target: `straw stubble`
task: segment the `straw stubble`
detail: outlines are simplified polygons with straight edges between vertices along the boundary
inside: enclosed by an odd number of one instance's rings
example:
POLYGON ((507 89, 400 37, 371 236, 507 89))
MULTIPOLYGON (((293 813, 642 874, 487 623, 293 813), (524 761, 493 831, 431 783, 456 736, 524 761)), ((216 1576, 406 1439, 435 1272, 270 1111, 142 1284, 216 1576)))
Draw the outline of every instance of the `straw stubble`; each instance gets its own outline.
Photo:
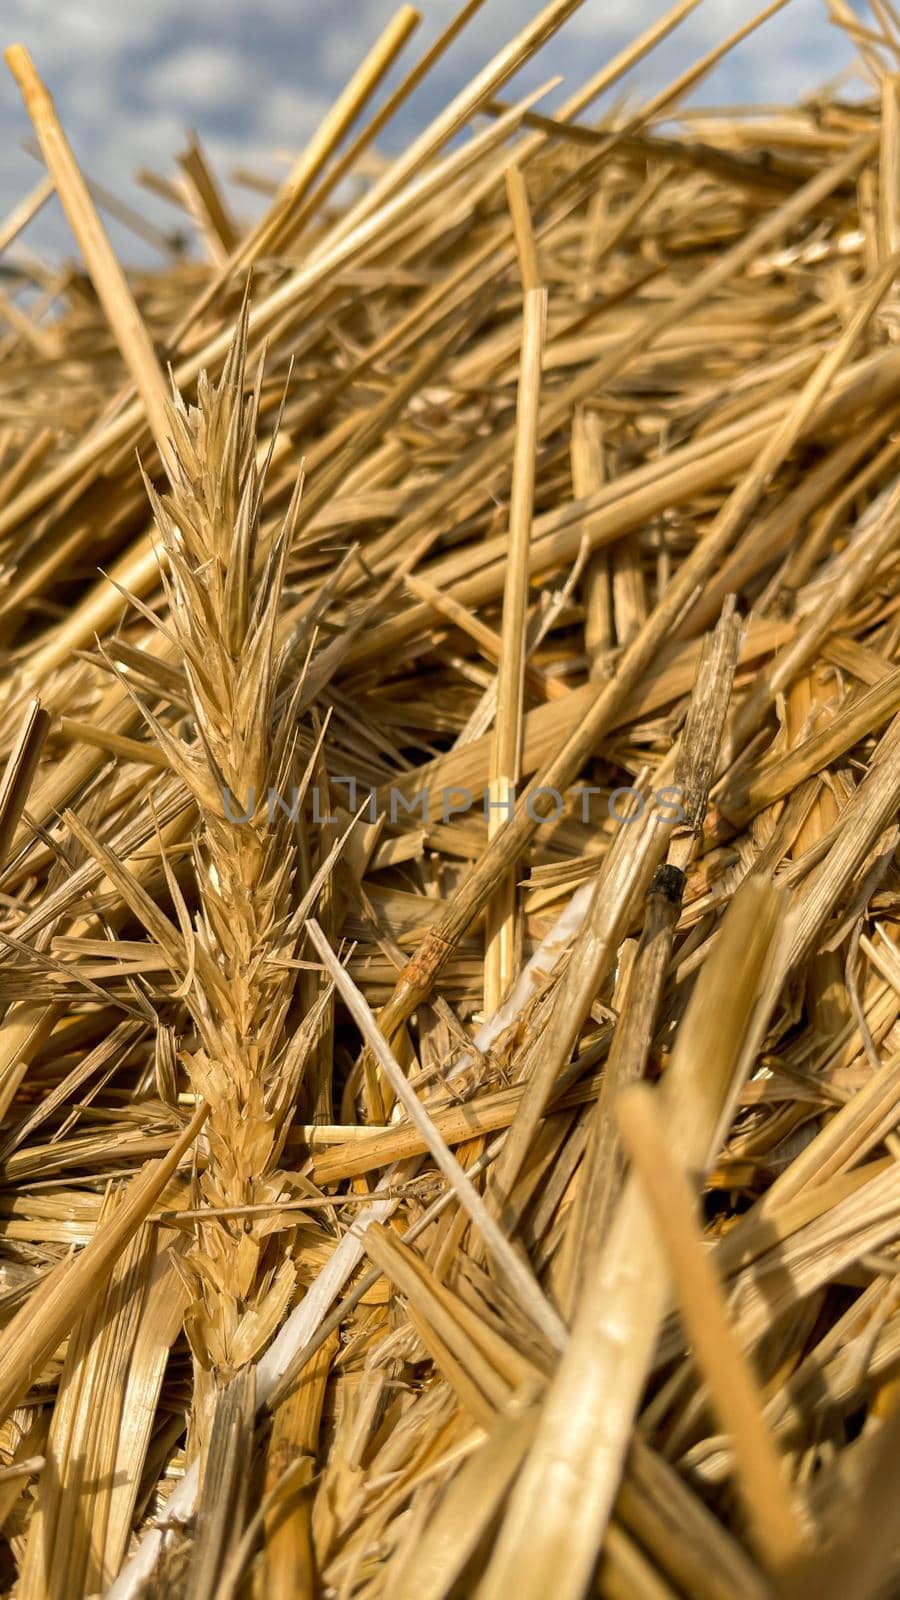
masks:
POLYGON ((360 1597, 696 1596, 700 1600, 896 1590, 900 1556, 890 1525, 898 1351, 898 684, 897 21, 891 6, 829 8, 861 53, 869 88, 750 112, 684 103, 731 47, 787 7, 772 0, 651 96, 613 102, 624 78, 699 8, 682 0, 560 99, 540 53, 579 5, 550 0, 395 155, 381 155, 381 134, 465 28, 476 41, 480 0, 468 0, 401 76, 388 80, 420 18, 400 6, 282 175, 217 172, 199 134, 143 184, 177 210, 191 253, 84 174, 37 66, 21 46, 8 52, 48 173, 0 225, 10 271, 0 308, 0 642, 6 656, 0 724, 0 1502, 3 1593, 132 1599, 149 1591, 360 1597), (18 242, 55 189, 85 271, 45 265, 18 242), (112 248, 103 210, 164 260, 127 271, 112 248), (535 88, 505 101, 506 86, 536 55, 535 88))

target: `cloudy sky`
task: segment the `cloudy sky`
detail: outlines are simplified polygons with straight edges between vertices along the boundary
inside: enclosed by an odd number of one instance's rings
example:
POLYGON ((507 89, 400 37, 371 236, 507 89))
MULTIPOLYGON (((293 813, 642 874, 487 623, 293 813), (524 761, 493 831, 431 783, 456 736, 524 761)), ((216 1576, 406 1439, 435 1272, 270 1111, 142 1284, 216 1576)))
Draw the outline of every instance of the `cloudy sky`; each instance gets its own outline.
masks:
MULTIPOLYGON (((241 163, 280 177, 287 154, 301 145, 397 6, 400 0, 5 0, 0 10, 3 43, 24 42, 54 96, 66 130, 85 171, 167 227, 178 224, 178 215, 134 185, 133 174, 142 165, 169 174, 187 128, 196 129, 222 175, 241 163)), ((853 56, 844 35, 827 20, 826 0, 791 0, 786 9, 742 45, 708 81, 698 98, 707 101, 783 101, 809 90, 846 66, 853 56)), ((637 32, 669 9, 669 0, 587 0, 518 81, 523 88, 559 73, 571 91, 637 32)), ((397 147, 441 107, 514 31, 538 11, 540 0, 488 0, 405 110, 381 148, 397 147)), ((757 9, 749 0, 704 0, 696 14, 640 67, 631 83, 635 92, 653 92, 757 9)), ((34 185, 40 169, 23 147, 30 130, 16 85, 0 65, 0 216, 34 185)), ((459 8, 460 0, 417 0, 423 21, 407 46, 393 80, 404 71, 459 8)), ((28 233, 27 244, 53 255, 68 250, 67 232, 53 202, 28 233)), ((131 236, 112 227, 116 245, 127 258, 146 258, 131 236)), ((251 215, 256 204, 251 193, 232 190, 237 211, 251 215)))

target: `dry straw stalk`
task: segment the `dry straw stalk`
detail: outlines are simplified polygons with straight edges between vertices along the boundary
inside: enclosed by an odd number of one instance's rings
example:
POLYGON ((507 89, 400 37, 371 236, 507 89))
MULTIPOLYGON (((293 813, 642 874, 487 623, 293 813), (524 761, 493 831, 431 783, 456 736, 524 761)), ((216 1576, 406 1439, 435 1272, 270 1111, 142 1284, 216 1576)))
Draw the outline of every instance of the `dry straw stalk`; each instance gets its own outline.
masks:
POLYGON ((863 94, 833 86, 798 106, 698 108, 686 98, 757 27, 797 25, 783 0, 745 18, 649 98, 621 81, 690 20, 701 0, 680 0, 586 79, 559 92, 541 53, 579 4, 550 0, 394 155, 381 154, 383 132, 481 12, 470 0, 394 79, 419 17, 401 5, 283 174, 217 171, 198 136, 141 183, 171 208, 189 248, 92 181, 25 47, 7 51, 47 173, 0 224, 0 649, 0 1587, 30 1600, 174 1593, 363 1600, 625 1596, 739 1600, 897 1592, 900 1554, 889 1512, 896 1485, 900 1101, 898 103, 900 27, 891 5, 827 7, 860 54, 863 94), (55 191, 80 263, 44 263, 21 242, 55 191), (126 267, 107 234, 106 215, 129 229, 152 266, 126 267), (509 88, 529 62, 538 88, 509 88))

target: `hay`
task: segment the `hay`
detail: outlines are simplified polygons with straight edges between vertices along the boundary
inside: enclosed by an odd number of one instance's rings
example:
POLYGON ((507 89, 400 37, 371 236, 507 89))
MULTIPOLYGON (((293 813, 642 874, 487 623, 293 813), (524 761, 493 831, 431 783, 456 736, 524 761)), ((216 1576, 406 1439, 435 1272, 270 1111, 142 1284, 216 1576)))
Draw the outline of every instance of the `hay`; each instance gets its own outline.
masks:
POLYGON ((378 157, 375 139, 479 7, 472 0, 375 111, 372 98, 418 22, 401 7, 278 188, 254 172, 237 176, 267 198, 259 221, 245 227, 195 138, 171 174, 141 174, 200 239, 196 260, 84 176, 27 51, 7 52, 49 174, 0 228, 6 250, 56 190, 85 265, 48 267, 19 247, 22 279, 0 302, 0 624, 5 652, 0 799, 0 1582, 21 1600, 146 1592, 409 1600, 690 1596, 692 1600, 891 1594, 900 1582, 896 1531, 900 1065, 900 536, 898 25, 885 3, 868 27, 833 0, 870 82, 863 99, 830 90, 796 107, 684 112, 683 98, 779 0, 647 103, 591 107, 696 7, 684 0, 550 115, 544 87, 507 101, 504 88, 576 7, 553 0, 398 157, 378 157), (158 270, 122 271, 97 210, 111 209, 167 256, 158 270))

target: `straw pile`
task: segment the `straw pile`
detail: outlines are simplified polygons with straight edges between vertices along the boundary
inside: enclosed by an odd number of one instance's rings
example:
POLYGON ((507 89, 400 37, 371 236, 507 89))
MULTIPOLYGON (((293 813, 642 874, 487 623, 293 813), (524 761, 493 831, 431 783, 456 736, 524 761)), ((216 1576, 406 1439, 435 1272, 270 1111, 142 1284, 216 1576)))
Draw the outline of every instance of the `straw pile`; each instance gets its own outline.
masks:
POLYGON ((865 30, 839 0, 831 9, 860 45, 869 93, 750 113, 673 114, 733 39, 648 103, 593 104, 694 8, 685 0, 552 113, 503 87, 575 8, 554 0, 400 156, 375 160, 378 132, 478 7, 471 2, 378 112, 368 102, 418 19, 401 9, 252 228, 239 226, 196 140, 172 175, 144 174, 198 232, 204 256, 125 277, 38 72, 22 47, 8 51, 49 175, 0 230, 7 247, 55 189, 78 242, 77 269, 17 256, 34 292, 4 298, 0 473, 3 785, 0 789, 0 1510, 3 1590, 24 1599, 150 1594, 571 1600, 583 1595, 722 1600, 898 1593, 900 1466, 900 879, 900 345, 900 33, 886 0, 865 30))

